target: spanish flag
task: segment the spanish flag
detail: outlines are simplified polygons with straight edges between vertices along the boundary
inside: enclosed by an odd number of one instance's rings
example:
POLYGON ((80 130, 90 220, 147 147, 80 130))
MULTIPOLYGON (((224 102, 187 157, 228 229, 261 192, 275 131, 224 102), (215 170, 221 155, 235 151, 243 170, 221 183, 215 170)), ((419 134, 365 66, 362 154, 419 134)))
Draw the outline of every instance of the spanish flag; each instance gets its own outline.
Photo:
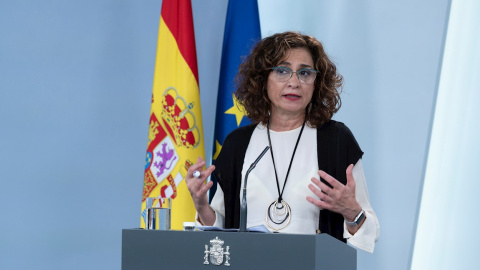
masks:
POLYGON ((175 230, 182 230, 184 221, 194 221, 195 215, 194 205, 184 179, 189 166, 196 162, 197 157, 205 157, 204 146, 196 54, 191 0, 164 0, 162 4, 155 67, 147 149, 142 202, 142 211, 141 226, 145 229, 145 198, 150 197, 163 197, 172 199, 171 212, 171 228, 175 230))

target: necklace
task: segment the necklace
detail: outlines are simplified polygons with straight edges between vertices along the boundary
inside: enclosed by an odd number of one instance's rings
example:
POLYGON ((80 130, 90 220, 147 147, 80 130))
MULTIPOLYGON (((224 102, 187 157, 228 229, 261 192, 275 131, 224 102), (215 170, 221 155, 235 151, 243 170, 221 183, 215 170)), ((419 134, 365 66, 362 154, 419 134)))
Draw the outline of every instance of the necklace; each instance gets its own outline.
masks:
POLYGON ((274 159, 269 129, 270 125, 269 118, 267 124, 267 132, 270 149, 271 156, 274 168, 276 180, 277 188, 279 196, 278 199, 273 201, 268 207, 266 213, 266 222, 267 226, 275 232, 279 231, 283 229, 290 223, 291 217, 291 209, 287 202, 282 198, 283 193, 285 188, 288 177, 297 148, 299 142, 305 126, 306 118, 305 119, 296 142, 295 146, 285 178, 284 184, 281 191, 280 190, 279 182, 274 159))

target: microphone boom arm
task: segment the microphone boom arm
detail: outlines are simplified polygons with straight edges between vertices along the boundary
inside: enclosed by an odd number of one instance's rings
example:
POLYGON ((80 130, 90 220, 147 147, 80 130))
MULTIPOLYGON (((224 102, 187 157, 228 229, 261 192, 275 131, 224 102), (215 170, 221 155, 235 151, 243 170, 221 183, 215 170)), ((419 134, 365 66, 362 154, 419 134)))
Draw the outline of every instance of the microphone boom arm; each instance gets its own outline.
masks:
POLYGON ((239 232, 246 232, 247 209, 246 190, 248 176, 253 169, 254 169, 256 165, 264 155, 269 149, 271 147, 267 146, 257 158, 250 166, 246 173, 244 180, 243 189, 242 200, 240 208, 240 225, 239 232))

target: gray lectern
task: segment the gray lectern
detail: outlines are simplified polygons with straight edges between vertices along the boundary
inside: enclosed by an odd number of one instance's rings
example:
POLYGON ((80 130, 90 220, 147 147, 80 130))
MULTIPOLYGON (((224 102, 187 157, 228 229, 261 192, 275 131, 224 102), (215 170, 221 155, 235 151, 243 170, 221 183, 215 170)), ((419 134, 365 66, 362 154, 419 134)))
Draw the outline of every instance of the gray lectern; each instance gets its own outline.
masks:
POLYGON ((356 269, 356 250, 342 242, 326 234, 311 235, 275 234, 256 233, 250 232, 245 233, 235 232, 197 231, 165 231, 134 229, 125 229, 122 233, 122 270, 162 269, 177 269, 186 270, 208 269, 243 270, 260 269, 265 270, 300 269, 305 270, 312 269, 349 269, 356 269))

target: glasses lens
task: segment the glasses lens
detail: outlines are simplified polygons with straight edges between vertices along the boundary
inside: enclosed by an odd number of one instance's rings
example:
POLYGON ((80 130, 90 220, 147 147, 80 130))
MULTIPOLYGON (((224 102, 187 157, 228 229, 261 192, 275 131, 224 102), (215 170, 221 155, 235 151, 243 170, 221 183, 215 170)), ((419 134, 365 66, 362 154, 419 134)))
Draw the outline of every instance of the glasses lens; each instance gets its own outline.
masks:
POLYGON ((274 71, 272 71, 277 81, 287 81, 292 75, 292 70, 286 67, 275 67, 271 69, 274 71))
POLYGON ((312 84, 315 79, 317 74, 316 70, 310 69, 301 69, 297 71, 298 76, 300 80, 301 81, 306 84, 312 84))

